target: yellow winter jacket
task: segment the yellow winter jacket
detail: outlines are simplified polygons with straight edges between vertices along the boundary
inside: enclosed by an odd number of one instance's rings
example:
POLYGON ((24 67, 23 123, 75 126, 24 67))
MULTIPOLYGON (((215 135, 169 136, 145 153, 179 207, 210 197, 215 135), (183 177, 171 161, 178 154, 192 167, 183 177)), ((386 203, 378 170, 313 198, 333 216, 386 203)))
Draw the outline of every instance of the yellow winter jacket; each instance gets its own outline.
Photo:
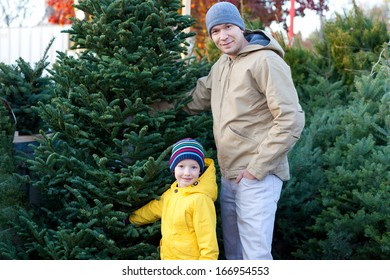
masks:
POLYGON ((178 188, 176 180, 171 186, 158 200, 153 200, 130 215, 129 219, 133 224, 140 225, 151 223, 161 219, 161 228, 162 238, 160 242, 160 256, 162 260, 217 260, 219 252, 216 234, 216 215, 214 202, 217 198, 218 193, 218 189, 216 181, 216 171, 213 159, 206 158, 205 161, 206 170, 194 184, 185 188, 178 188))

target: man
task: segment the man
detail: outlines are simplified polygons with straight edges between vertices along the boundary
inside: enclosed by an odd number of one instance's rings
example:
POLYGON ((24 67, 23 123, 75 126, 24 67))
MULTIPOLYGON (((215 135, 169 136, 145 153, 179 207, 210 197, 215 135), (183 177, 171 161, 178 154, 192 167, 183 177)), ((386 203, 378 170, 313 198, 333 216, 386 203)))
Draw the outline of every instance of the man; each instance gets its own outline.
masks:
POLYGON ((220 197, 224 248, 226 259, 272 259, 271 248, 276 210, 283 182, 290 178, 287 154, 299 138, 304 126, 304 114, 299 103, 297 93, 291 77, 290 69, 283 59, 284 52, 276 40, 262 30, 254 31, 245 30, 245 25, 236 7, 228 2, 219 2, 211 7, 206 14, 206 27, 213 41, 223 54, 213 66, 208 76, 199 79, 196 87, 191 93, 193 99, 187 106, 188 112, 193 113, 211 109, 214 123, 213 131, 217 149, 219 164, 222 176, 221 180, 222 184, 220 197))

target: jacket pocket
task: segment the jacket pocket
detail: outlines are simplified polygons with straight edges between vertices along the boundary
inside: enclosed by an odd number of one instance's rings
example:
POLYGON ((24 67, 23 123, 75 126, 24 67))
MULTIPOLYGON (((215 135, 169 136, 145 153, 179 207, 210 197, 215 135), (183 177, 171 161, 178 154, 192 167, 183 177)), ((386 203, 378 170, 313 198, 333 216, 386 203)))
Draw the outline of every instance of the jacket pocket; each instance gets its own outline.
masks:
POLYGON ((224 132, 222 139, 220 139, 219 144, 219 154, 220 166, 224 168, 231 169, 239 169, 246 168, 249 162, 249 158, 258 153, 259 143, 246 135, 231 127, 228 127, 224 132))
POLYGON ((241 152, 242 153, 253 155, 258 153, 258 149, 261 141, 263 139, 254 139, 254 136, 251 135, 233 127, 229 126, 227 136, 228 134, 228 140, 227 138, 228 145, 229 143, 231 147, 230 154, 232 151, 236 151, 235 153, 241 152))

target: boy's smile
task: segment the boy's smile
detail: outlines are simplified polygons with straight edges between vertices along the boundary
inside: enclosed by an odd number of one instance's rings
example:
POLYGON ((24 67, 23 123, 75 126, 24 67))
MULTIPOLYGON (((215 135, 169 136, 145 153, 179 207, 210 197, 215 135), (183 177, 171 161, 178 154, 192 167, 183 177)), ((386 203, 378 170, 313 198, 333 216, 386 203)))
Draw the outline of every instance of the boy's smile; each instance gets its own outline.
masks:
POLYGON ((200 175, 200 167, 197 161, 190 159, 186 159, 181 161, 180 161, 177 165, 174 170, 174 174, 176 179, 178 183, 178 187, 186 187, 191 185, 197 181, 200 175))

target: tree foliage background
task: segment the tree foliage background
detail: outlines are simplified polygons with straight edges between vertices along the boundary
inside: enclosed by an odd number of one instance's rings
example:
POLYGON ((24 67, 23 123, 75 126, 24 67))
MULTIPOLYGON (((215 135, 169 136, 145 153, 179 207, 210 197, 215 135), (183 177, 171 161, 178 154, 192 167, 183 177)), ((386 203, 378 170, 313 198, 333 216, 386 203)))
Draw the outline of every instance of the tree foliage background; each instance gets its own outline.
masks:
MULTIPOLYGON (((87 0, 78 5, 80 9, 91 15, 90 20, 75 20, 69 32, 79 56, 58 53, 58 63, 49 72, 52 81, 50 102, 35 107, 52 134, 43 133, 43 138, 28 165, 28 175, 24 176, 18 173, 17 161, 11 148, 13 130, 12 119, 6 107, 0 109, 2 151, 0 192, 2 199, 0 206, 0 259, 158 259, 159 223, 141 227, 124 227, 121 221, 127 213, 161 194, 173 179, 166 165, 171 144, 185 136, 197 138, 205 144, 208 156, 215 157, 209 114, 188 117, 181 109, 186 99, 174 106, 164 105, 182 99, 198 77, 206 73, 210 65, 204 61, 181 57, 187 50, 186 40, 194 35, 183 32, 195 22, 189 17, 177 14, 181 1, 87 0), (41 190, 41 201, 37 204, 29 203, 26 191, 33 187, 41 190)), ((306 114, 306 127, 300 140, 290 154, 292 179, 284 185, 277 214, 273 254, 275 259, 390 259, 389 221, 390 159, 389 33, 384 22, 378 22, 367 16, 355 5, 352 11, 325 23, 323 37, 315 39, 313 50, 304 48, 298 42, 291 47, 284 46, 286 51, 285 59, 292 68, 293 78, 306 114)))
POLYGON ((390 214, 389 210, 390 180, 390 165, 388 160, 390 148, 390 96, 389 64, 390 38, 385 22, 374 22, 355 5, 353 10, 346 15, 337 15, 336 19, 325 24, 323 41, 318 41, 312 53, 298 46, 287 50, 286 59, 292 67, 295 81, 307 118, 306 128, 301 139, 290 155, 293 179, 286 184, 280 200, 275 237, 275 254, 281 259, 390 259, 390 214))
POLYGON ((195 83, 197 78, 206 68, 201 63, 181 56, 186 52, 188 34, 184 30, 193 24, 193 19, 179 14, 180 0, 154 1, 128 0, 121 1, 84 0, 77 7, 90 15, 90 20, 74 20, 70 33, 74 49, 80 50, 78 56, 70 56, 65 53, 58 53, 58 61, 49 72, 56 86, 52 88, 52 98, 50 103, 39 103, 40 116, 50 129, 50 134, 43 134, 32 160, 28 160, 32 187, 40 189, 42 202, 31 209, 20 207, 17 220, 10 221, 20 239, 17 244, 4 243, 2 253, 5 258, 26 259, 122 259, 159 258, 157 250, 160 231, 158 223, 144 228, 125 227, 122 221, 130 212, 160 195, 173 180, 167 164, 170 145, 184 137, 194 137, 209 147, 210 116, 204 115, 189 117, 181 110, 184 103, 166 108, 161 105, 183 99, 185 94, 195 83))

